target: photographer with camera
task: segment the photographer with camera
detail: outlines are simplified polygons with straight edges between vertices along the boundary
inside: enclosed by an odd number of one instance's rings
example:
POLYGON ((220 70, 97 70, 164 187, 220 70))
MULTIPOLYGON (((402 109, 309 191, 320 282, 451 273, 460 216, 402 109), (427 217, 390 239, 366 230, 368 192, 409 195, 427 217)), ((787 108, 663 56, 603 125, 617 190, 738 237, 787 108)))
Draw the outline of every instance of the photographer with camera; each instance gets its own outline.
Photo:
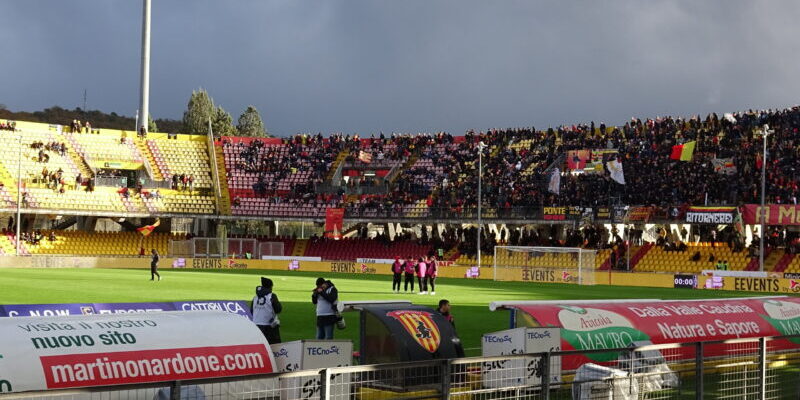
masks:
POLYGON ((269 344, 281 343, 280 332, 280 321, 277 314, 281 313, 282 306, 277 296, 272 292, 273 286, 272 280, 263 276, 261 279, 261 286, 256 287, 256 294, 253 300, 251 308, 254 322, 264 335, 269 344))
POLYGON ((320 340, 333 339, 333 335, 334 325, 338 325, 340 329, 344 329, 344 321, 337 309, 338 295, 338 291, 331 281, 321 277, 316 280, 316 287, 312 292, 312 303, 316 305, 317 327, 317 333, 316 338, 320 340))

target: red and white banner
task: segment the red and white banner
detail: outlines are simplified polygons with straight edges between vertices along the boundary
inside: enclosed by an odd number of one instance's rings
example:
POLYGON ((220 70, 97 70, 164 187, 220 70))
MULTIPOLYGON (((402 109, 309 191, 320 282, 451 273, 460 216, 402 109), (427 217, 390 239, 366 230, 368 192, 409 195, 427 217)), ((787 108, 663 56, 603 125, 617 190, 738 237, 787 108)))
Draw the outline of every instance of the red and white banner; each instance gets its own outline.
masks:
POLYGON ((342 233, 344 213, 344 208, 326 208, 326 216, 324 233, 324 237, 329 238, 339 239, 342 237, 342 233))
MULTIPOLYGON (((547 302, 496 303, 491 306, 519 310, 517 317, 517 326, 561 327, 562 350, 590 350, 619 348, 652 344, 680 343, 729 339, 800 334, 800 298, 788 297, 715 300, 660 301, 650 300, 613 302, 567 302, 563 303, 547 302)), ((620 354, 611 352, 589 354, 591 362, 608 362, 616 360, 620 354)), ((587 357, 576 357, 564 362, 566 369, 574 368, 587 361, 587 357)), ((777 347, 800 346, 800 337, 791 341, 781 340, 777 347)), ((714 348, 709 346, 709 351, 714 352, 714 348)))
POLYGON ((742 207, 743 220, 745 224, 760 224, 764 212, 766 212, 766 216, 765 220, 767 225, 800 225, 800 205, 783 205, 769 204, 765 206, 765 211, 762 210, 760 205, 752 204, 747 204, 742 207))
POLYGON ((92 315, 4 318, 0 319, 0 376, 4 383, 3 391, 17 392, 110 385, 131 384, 270 373, 275 371, 273 355, 262 334, 251 321, 230 313, 207 311, 192 312, 167 312, 147 314, 92 315))

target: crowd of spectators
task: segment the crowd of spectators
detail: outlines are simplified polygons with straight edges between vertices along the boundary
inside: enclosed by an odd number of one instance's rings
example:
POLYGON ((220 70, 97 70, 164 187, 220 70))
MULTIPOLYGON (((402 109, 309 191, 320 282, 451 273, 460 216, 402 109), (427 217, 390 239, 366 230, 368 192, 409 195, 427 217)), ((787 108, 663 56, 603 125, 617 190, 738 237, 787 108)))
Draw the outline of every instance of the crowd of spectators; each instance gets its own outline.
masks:
POLYGON ((48 171, 47 167, 44 167, 41 173, 41 182, 45 184, 47 188, 58 191, 60 193, 64 193, 66 184, 64 177, 64 171, 60 168, 55 171, 48 171))
POLYGON ((38 150, 37 161, 41 163, 45 163, 49 161, 50 156, 47 152, 52 152, 57 153, 63 158, 66 154, 67 149, 65 143, 61 142, 53 142, 45 143, 41 141, 37 141, 32 143, 31 143, 30 147, 35 150, 38 150))
MULTIPOLYGON (((369 152, 374 160, 403 161, 399 171, 386 179, 385 193, 373 191, 345 202, 349 215, 400 217, 409 210, 410 205, 423 203, 431 209, 456 213, 474 212, 478 201, 478 149, 482 147, 482 206, 485 212, 500 215, 511 210, 536 210, 543 206, 573 206, 600 207, 618 204, 654 206, 663 209, 690 205, 736 205, 760 201, 759 185, 762 157, 760 129, 767 123, 772 132, 767 141, 769 157, 767 165, 767 203, 797 204, 800 151, 800 106, 781 110, 748 111, 720 116, 716 114, 686 118, 664 117, 643 120, 635 118, 618 127, 595 123, 561 126, 538 131, 534 128, 496 129, 479 132, 470 131, 459 137, 442 132, 434 134, 393 134, 363 139, 356 135, 299 135, 286 139, 279 145, 268 145, 259 140, 224 145, 236 147, 240 157, 234 168, 258 176, 252 188, 256 196, 282 196, 295 199, 316 198, 305 194, 331 176, 332 162, 340 152, 349 152, 346 161, 354 165, 366 164, 358 158, 361 151, 369 152), (594 172, 570 171, 565 160, 568 150, 610 150, 612 155, 604 161, 617 160, 622 164, 625 185, 614 181, 605 167, 594 172), (690 161, 672 160, 673 146, 696 141, 695 153, 690 161), (291 190, 280 190, 279 183, 302 171, 311 172, 308 180, 292 181, 291 190), (549 186, 550 172, 557 168, 561 176, 557 191, 549 186), (732 169, 721 171, 713 164, 727 159, 732 169)), ((354 179, 350 186, 374 183, 368 180, 354 179)))

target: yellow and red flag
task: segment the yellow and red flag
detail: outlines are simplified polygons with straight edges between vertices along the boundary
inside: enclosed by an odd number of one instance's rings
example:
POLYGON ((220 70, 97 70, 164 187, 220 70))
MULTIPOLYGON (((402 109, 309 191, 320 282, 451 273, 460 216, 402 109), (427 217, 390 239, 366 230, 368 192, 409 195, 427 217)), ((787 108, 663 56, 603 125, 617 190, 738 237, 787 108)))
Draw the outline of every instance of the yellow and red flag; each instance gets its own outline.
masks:
POLYGON ((387 313, 386 315, 394 318, 399 321, 405 329, 418 344, 430 353, 436 352, 440 346, 441 335, 438 327, 431 317, 431 313, 422 311, 408 310, 398 310, 387 313))
POLYGON ((137 231, 143 235, 144 236, 148 236, 152 233, 154 229, 160 225, 160 219, 157 219, 154 223, 150 225, 146 225, 137 229, 137 231))
POLYGON ((694 151, 696 146, 696 141, 691 141, 684 144, 678 145, 673 146, 670 158, 674 160, 685 161, 691 161, 693 156, 694 151))

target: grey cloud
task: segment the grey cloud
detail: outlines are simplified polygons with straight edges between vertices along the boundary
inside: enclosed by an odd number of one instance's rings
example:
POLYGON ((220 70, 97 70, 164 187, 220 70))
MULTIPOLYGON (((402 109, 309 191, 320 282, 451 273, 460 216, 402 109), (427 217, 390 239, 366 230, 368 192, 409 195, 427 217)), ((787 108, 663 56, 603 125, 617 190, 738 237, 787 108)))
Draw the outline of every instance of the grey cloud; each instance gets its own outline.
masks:
MULTIPOLYGON (((794 20, 800 11, 800 3, 789 1, 572 1, 568 2, 448 0, 370 1, 365 0, 299 1, 190 1, 153 0, 153 21, 151 111, 156 117, 180 118, 191 90, 202 86, 235 117, 250 103, 260 108, 270 131, 280 134, 303 132, 451 131, 513 126, 545 126, 590 121, 620 123, 632 116, 684 115, 754 108, 784 107, 796 103, 800 85, 796 72, 800 56, 800 29, 794 20)), ((31 0, 23 2, 5 1, 1 51, 5 55, 0 80, 0 101, 13 109, 37 109, 55 104, 79 107, 84 87, 89 90, 89 107, 133 115, 137 105, 141 2, 135 0, 83 1, 31 0)))

